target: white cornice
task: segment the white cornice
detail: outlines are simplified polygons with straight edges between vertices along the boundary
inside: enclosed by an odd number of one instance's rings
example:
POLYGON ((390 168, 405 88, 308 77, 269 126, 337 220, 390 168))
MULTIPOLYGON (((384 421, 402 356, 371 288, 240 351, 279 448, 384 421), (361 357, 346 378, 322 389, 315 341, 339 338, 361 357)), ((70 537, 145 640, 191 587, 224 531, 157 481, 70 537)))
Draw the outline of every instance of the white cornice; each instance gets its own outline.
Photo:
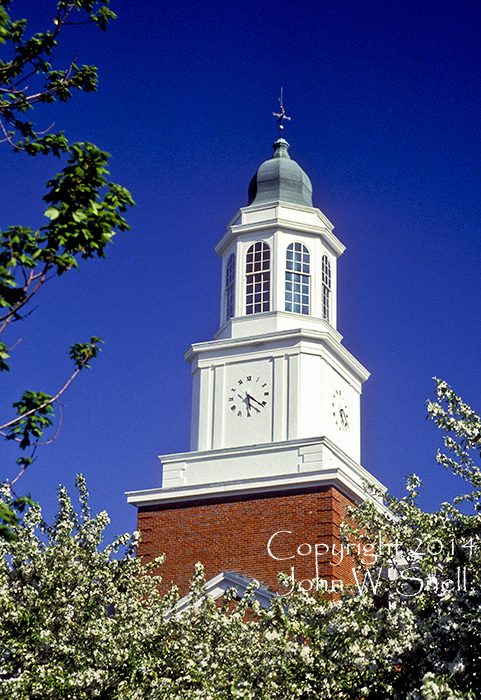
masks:
POLYGON ((171 488, 158 488, 126 493, 128 502, 138 507, 158 505, 168 505, 208 499, 279 492, 295 489, 307 489, 319 486, 332 485, 336 486, 349 497, 356 501, 364 501, 368 496, 363 487, 364 481, 381 492, 386 491, 381 483, 359 464, 350 458, 326 437, 322 437, 276 443, 198 452, 191 452, 162 456, 162 461, 171 464, 178 462, 201 466, 202 462, 239 455, 261 455, 267 450, 275 452, 283 450, 322 444, 326 445, 332 453, 338 457, 342 465, 314 471, 294 472, 290 474, 273 475, 189 485, 171 488))
POLYGON ((225 328, 230 325, 237 325, 248 322, 252 328, 253 322, 262 321, 268 328, 268 324, 274 320, 278 320, 282 323, 287 323, 292 324, 291 328, 285 327, 273 330, 266 330, 261 333, 250 333, 249 336, 233 334, 224 339, 235 340, 239 340, 249 338, 255 338, 266 337, 271 334, 282 333, 287 333, 291 331, 306 330, 313 330, 317 332, 330 334, 340 343, 344 337, 334 327, 325 320, 314 316, 302 315, 298 313, 278 310, 255 314, 232 317, 218 330, 214 336, 215 341, 222 339, 221 335, 225 328), (299 320, 302 319, 303 326, 299 327, 299 320))
POLYGON ((228 228, 234 226, 238 220, 240 216, 247 214, 280 207, 297 211, 314 214, 320 218, 320 219, 326 227, 332 230, 334 226, 321 210, 316 207, 303 206, 303 205, 278 200, 270 202, 254 205, 252 204, 248 206, 240 208, 228 224, 228 228))
POLYGON ((310 341, 316 343, 322 343, 341 361, 354 373, 361 382, 366 381, 370 375, 369 371, 339 342, 342 337, 335 329, 326 326, 324 330, 317 330, 301 328, 257 335, 240 338, 231 338, 214 340, 193 344, 184 354, 184 358, 190 363, 203 354, 217 353, 224 351, 229 354, 234 350, 249 346, 265 344, 267 352, 275 343, 293 341, 310 341))
POLYGON ((269 231, 277 228, 310 235, 321 236, 337 257, 344 252, 345 247, 337 237, 332 233, 333 225, 319 209, 292 205, 282 202, 274 202, 267 205, 263 205, 241 208, 229 224, 226 232, 215 248, 217 254, 222 255, 224 250, 229 244, 232 238, 244 236, 261 231, 269 231), (323 223, 317 224, 310 224, 306 222, 299 222, 277 215, 279 209, 283 208, 310 214, 315 216, 323 223), (245 216, 259 211, 272 209, 276 210, 276 215, 261 221, 246 223, 237 223, 244 220, 245 216))
POLYGON ((163 489, 161 488, 130 492, 126 492, 128 502, 138 507, 160 505, 171 505, 208 499, 269 493, 276 493, 289 490, 302 490, 318 486, 333 485, 352 499, 356 501, 362 501, 366 499, 367 494, 345 471, 337 468, 313 472, 295 473, 291 475, 287 475, 245 479, 241 481, 230 481, 163 489))

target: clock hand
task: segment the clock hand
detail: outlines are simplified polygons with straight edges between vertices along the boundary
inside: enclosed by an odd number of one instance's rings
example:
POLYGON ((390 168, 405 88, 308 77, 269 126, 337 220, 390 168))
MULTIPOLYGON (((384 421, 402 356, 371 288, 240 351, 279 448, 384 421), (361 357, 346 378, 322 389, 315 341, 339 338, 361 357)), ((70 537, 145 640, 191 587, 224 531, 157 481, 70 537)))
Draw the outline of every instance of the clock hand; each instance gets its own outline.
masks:
POLYGON ((252 407, 247 392, 245 392, 245 397, 242 397, 242 400, 246 403, 246 407, 247 417, 251 417, 251 409, 252 407))
MULTIPOLYGON (((256 402, 259 406, 264 407, 265 403, 259 402, 258 400, 251 396, 246 392, 246 396, 250 399, 256 402)), ((256 410, 258 410, 257 408, 256 410)))
POLYGON ((249 409, 253 409, 257 412, 260 413, 260 410, 255 406, 251 403, 251 399, 252 400, 256 401, 257 400, 253 397, 246 391, 246 396, 245 400, 247 401, 247 405, 249 409))
POLYGON ((238 394, 238 396, 246 405, 246 407, 247 417, 251 417, 251 409, 253 408, 257 411, 256 407, 252 406, 251 402, 250 401, 250 395, 249 395, 246 390, 245 395, 245 396, 238 394))

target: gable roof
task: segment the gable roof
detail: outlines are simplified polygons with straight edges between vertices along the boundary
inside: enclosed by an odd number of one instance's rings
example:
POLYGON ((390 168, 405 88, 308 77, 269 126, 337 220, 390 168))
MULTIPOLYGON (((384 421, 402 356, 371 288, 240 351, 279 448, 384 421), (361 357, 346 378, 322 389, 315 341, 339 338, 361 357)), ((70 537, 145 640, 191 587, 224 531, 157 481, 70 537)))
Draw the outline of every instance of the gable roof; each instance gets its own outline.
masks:
MULTIPOLYGON (((206 594, 215 601, 223 596, 228 589, 235 589, 239 600, 245 593, 247 588, 254 582, 258 584, 252 593, 255 600, 265 609, 270 608, 271 601, 278 596, 266 586, 257 582, 254 578, 250 578, 237 572, 228 572, 222 571, 205 583, 205 588, 206 594)), ((182 612, 190 606, 192 597, 191 592, 177 601, 172 612, 182 612)))

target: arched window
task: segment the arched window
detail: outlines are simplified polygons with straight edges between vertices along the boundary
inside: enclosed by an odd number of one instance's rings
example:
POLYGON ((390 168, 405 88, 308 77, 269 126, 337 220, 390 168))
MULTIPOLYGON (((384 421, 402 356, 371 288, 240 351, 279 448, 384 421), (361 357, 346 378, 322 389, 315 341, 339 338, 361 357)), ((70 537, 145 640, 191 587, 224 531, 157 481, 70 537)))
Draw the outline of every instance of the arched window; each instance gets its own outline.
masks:
POLYGON ((268 245, 264 242, 259 241, 250 246, 247 252, 246 261, 246 314, 251 314, 265 312, 270 310, 270 250, 268 245))
POLYGON ((329 322, 330 322, 330 306, 331 284, 331 268, 328 256, 323 254, 322 261, 322 318, 329 322))
POLYGON ((305 314, 309 314, 310 290, 310 255, 306 246, 299 242, 296 242, 289 245, 287 249, 286 256, 285 291, 285 310, 305 314))
POLYGON ((227 263, 225 277, 225 319, 226 321, 234 315, 235 311, 235 255, 231 254, 227 263))

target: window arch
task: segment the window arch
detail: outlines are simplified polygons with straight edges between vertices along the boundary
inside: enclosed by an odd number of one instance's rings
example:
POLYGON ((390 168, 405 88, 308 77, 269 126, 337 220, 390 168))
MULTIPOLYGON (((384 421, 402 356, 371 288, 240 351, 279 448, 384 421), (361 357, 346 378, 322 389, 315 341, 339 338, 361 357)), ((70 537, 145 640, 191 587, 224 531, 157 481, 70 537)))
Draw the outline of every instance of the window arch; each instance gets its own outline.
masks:
POLYGON ((330 323, 330 307, 331 285, 331 268, 328 256, 325 253, 322 257, 322 318, 330 323))
POLYGON ((227 262, 225 276, 225 319, 226 321, 234 315, 235 311, 235 254, 231 254, 227 262))
POLYGON ((310 255, 306 246, 299 242, 289 244, 286 254, 285 291, 285 310, 303 314, 309 314, 310 297, 310 255))
POLYGON ((260 241, 251 245, 247 251, 246 262, 246 314, 251 314, 265 312, 270 310, 270 247, 264 242, 260 241))

